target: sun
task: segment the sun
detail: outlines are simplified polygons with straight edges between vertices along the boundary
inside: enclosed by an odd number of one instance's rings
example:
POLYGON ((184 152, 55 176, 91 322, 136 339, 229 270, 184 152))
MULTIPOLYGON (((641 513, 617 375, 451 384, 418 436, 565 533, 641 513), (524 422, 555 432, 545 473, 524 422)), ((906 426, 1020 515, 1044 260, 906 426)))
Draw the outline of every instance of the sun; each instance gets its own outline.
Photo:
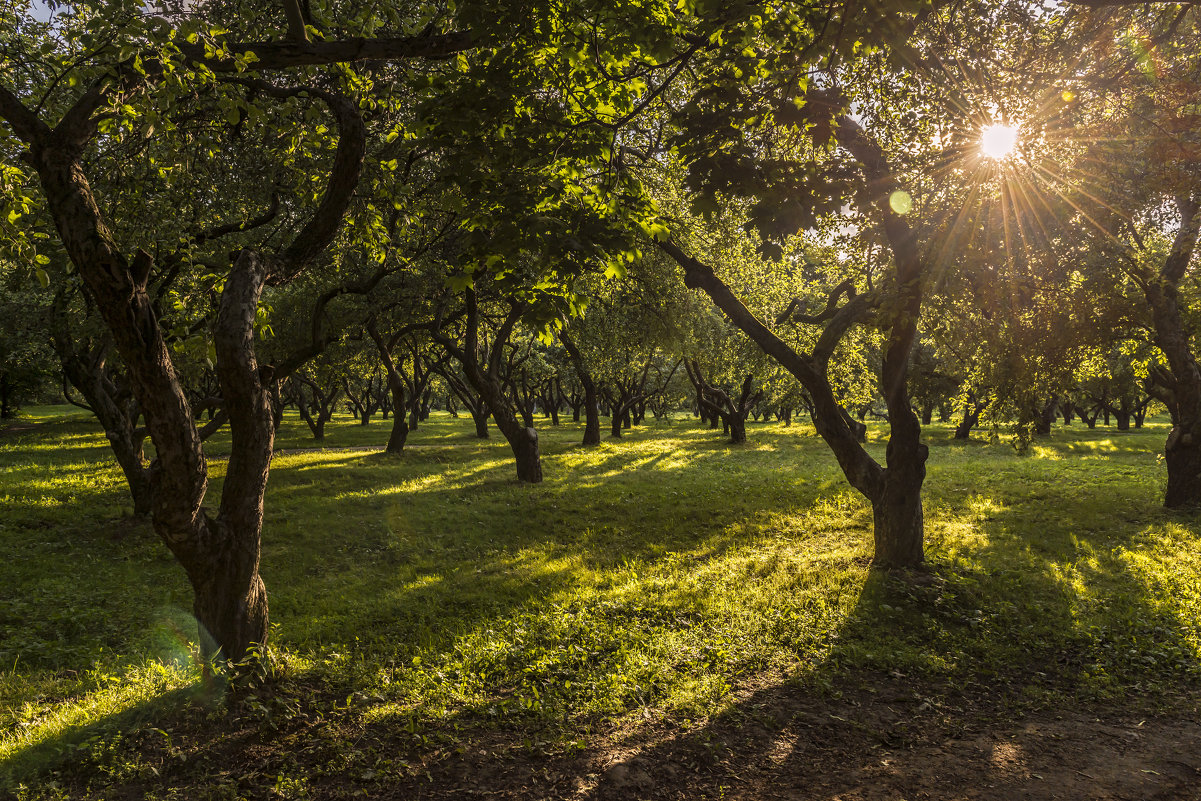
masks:
POLYGON ((1004 159, 1012 155, 1016 145, 1018 133, 1017 126, 994 124, 983 128, 981 136, 981 151, 987 157, 998 160, 1004 159))

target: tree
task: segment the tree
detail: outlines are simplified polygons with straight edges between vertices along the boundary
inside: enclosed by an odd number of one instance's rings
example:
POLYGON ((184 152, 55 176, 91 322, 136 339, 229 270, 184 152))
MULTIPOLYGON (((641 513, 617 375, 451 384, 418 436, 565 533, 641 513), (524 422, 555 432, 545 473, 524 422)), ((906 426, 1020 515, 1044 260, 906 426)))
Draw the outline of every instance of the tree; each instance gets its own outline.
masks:
POLYGON ((504 388, 504 374, 506 347, 523 315, 530 309, 524 302, 511 300, 501 303, 495 321, 489 324, 486 313, 482 312, 475 289, 470 288, 464 291, 464 314, 459 338, 453 337, 437 324, 430 335, 459 363, 467 384, 487 406, 497 427, 505 437, 514 453, 519 482, 540 483, 543 479, 537 430, 519 421, 516 408, 504 388))
MULTIPOLYGON (((160 19, 79 4, 75 16, 52 31, 23 19, 5 33, 6 65, 21 64, 22 70, 7 69, 0 83, 0 118, 7 124, 0 150, 8 157, 24 149, 37 197, 21 204, 41 206, 54 223, 62 249, 81 278, 120 355, 157 452, 153 481, 153 526, 187 572, 192 584, 204 653, 237 661, 267 634, 267 599, 258 570, 262 507, 274 432, 269 386, 274 370, 259 363, 253 346, 260 298, 267 282, 284 283, 308 267, 336 238, 360 176, 367 135, 357 102, 341 91, 309 85, 278 86, 256 76, 312 65, 354 62, 368 57, 406 59, 453 54, 470 46, 466 35, 431 31, 418 36, 299 44, 287 42, 244 44, 198 28, 173 29, 160 19), (136 243, 143 239, 116 225, 94 190, 88 166, 97 151, 144 141, 156 146, 173 131, 171 113, 178 100, 194 102, 194 92, 206 93, 235 125, 251 125, 251 107, 265 123, 264 106, 274 102, 294 109, 303 96, 324 107, 336 132, 336 152, 311 165, 311 175, 327 178, 314 204, 298 204, 289 240, 246 240, 227 268, 211 330, 215 367, 231 429, 232 446, 220 508, 214 518, 203 508, 208 476, 202 441, 156 310, 151 285, 182 263, 196 261, 192 253, 171 248, 163 260, 136 243), (258 99, 253 103, 233 99, 248 91, 258 99)), ((24 170, 6 157, 6 170, 24 170)), ((198 236, 184 242, 193 249, 198 236)))
POLYGON ((1201 375, 1191 341, 1195 327, 1189 305, 1201 222, 1201 193, 1196 166, 1201 158, 1201 116, 1196 113, 1198 97, 1198 15, 1195 7, 1100 8, 1128 3, 1085 3, 1098 8, 1071 17, 1073 42, 1109 39, 1123 46, 1096 50, 1088 81, 1081 85, 1079 102, 1072 102, 1069 135, 1062 137, 1073 149, 1067 162, 1090 165, 1071 193, 1081 221, 1101 259, 1090 266, 1104 276, 1115 264, 1124 276, 1115 286, 1131 283, 1138 290, 1130 295, 1134 316, 1146 319, 1164 361, 1151 369, 1146 389, 1169 408, 1174 426, 1164 447, 1168 478, 1164 504, 1171 508, 1201 505, 1201 375))

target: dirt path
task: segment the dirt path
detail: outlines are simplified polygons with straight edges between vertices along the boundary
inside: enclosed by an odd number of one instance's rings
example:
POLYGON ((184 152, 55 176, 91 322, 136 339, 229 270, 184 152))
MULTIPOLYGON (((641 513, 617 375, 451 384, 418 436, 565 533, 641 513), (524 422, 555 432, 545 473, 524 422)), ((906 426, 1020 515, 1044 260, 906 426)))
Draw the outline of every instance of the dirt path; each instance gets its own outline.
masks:
POLYGON ((678 801, 704 799, 859 801, 977 800, 997 801, 1201 799, 1201 726, 1195 711, 1173 716, 1133 717, 1113 708, 1042 711, 1009 721, 984 708, 956 709, 913 696, 900 687, 830 702, 815 701, 794 690, 775 688, 750 695, 731 716, 680 732, 667 725, 649 726, 634 734, 615 730, 579 757, 534 759, 502 741, 470 744, 457 756, 423 765, 428 774, 378 796, 391 799, 418 798, 571 799, 575 801, 678 801))

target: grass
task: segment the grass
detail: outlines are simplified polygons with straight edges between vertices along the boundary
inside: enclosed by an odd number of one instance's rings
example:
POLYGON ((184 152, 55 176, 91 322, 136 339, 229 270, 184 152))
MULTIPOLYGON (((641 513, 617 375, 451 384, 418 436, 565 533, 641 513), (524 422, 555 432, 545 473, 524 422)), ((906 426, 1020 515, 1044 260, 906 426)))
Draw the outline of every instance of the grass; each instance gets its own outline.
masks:
MULTIPOLYGON (((1071 703, 1107 703, 1149 708, 1195 703, 1201 675, 1201 562, 1198 521, 1161 509, 1163 422, 1129 433, 1068 428, 1021 456, 1007 445, 955 442, 947 425, 931 426, 926 502, 929 580, 901 580, 869 572, 870 509, 847 485, 810 427, 751 424, 747 446, 732 446, 686 419, 654 423, 591 450, 578 447, 579 425, 542 426, 545 483, 520 487, 504 440, 476 441, 470 421, 435 413, 399 458, 353 447, 382 446, 388 430, 336 418, 316 451, 302 423, 290 416, 281 428, 267 499, 262 565, 274 626, 268 687, 229 695, 201 679, 193 665, 187 581, 147 525, 132 518, 124 487, 95 423, 60 406, 29 410, 34 428, 0 435, 0 786, 19 799, 96 796, 121 790, 157 798, 301 797, 333 782, 348 795, 413 773, 427 756, 504 735, 533 755, 585 749, 605 729, 666 720, 683 727, 736 708, 744 686, 790 683, 800 692, 834 695, 884 676, 902 677, 923 695, 988 697, 1007 710, 1071 703), (255 768, 230 769, 229 754, 256 748, 255 768)), ((227 439, 210 443, 214 490, 219 492, 227 439)), ((882 454, 881 431, 873 428, 871 447, 882 454)))

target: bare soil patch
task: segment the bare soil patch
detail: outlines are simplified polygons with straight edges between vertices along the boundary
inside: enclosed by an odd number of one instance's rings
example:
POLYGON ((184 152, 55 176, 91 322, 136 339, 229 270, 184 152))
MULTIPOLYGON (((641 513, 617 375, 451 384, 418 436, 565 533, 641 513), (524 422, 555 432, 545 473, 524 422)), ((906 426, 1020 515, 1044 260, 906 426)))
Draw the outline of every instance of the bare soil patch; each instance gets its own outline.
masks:
POLYGON ((818 699, 795 687, 781 686, 750 693, 734 711, 721 719, 685 728, 667 722, 609 731, 581 755, 532 758, 520 744, 508 742, 502 734, 466 744, 454 754, 424 761, 411 778, 381 791, 381 798, 440 798, 569 799, 604 801, 699 799, 819 799, 830 801, 1001 799, 1201 799, 1201 724, 1192 701, 1176 714, 1132 715, 1113 707, 1034 711, 1014 717, 1000 713, 985 699, 961 699, 961 704, 934 702, 895 685, 878 691, 849 694, 838 700, 818 699))

